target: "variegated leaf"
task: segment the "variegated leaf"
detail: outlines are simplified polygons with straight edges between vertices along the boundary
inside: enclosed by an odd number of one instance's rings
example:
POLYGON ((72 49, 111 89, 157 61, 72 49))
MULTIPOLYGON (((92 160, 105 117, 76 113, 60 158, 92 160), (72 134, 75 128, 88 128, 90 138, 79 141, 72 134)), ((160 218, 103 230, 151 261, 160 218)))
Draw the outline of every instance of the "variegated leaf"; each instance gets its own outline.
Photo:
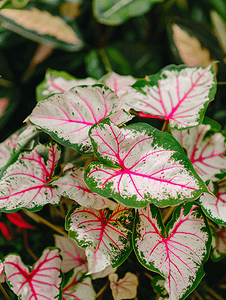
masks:
POLYGON ((208 257, 211 244, 211 234, 206 220, 200 209, 195 203, 189 202, 176 208, 172 220, 167 224, 166 231, 162 223, 160 211, 153 205, 149 205, 145 208, 138 210, 134 234, 134 250, 140 262, 147 268, 158 273, 166 278, 164 286, 169 294, 170 299, 179 300, 185 299, 198 284, 204 275, 203 266, 208 257))
POLYGON ((84 181, 84 168, 76 168, 78 169, 69 170, 65 172, 64 176, 56 180, 52 181, 53 185, 57 186, 58 191, 62 196, 67 197, 74 200, 82 206, 97 209, 102 209, 108 207, 113 210, 117 207, 117 204, 113 201, 99 195, 91 192, 84 181))
POLYGON ((110 264, 114 267, 116 267, 122 263, 128 256, 132 249, 131 241, 134 217, 134 210, 119 205, 114 211, 107 208, 100 210, 96 210, 80 206, 76 206, 68 215, 66 219, 66 227, 69 232, 69 236, 75 239, 79 246, 85 248, 88 261, 89 270, 88 274, 95 273, 102 271, 110 264))
POLYGON ((58 193, 56 188, 50 186, 49 182, 54 173, 54 169, 60 157, 60 150, 56 143, 55 145, 49 145, 45 146, 39 145, 30 152, 25 152, 21 153, 17 161, 8 167, 0 181, 0 210, 6 212, 12 212, 22 208, 29 210, 40 210, 46 203, 57 204, 60 200, 60 196, 58 193), (40 154, 42 151, 47 153, 48 158, 46 162, 40 154))
POLYGON ((20 148, 24 147, 27 142, 32 138, 33 138, 36 133, 37 133, 37 129, 33 126, 31 125, 27 125, 27 126, 20 129, 14 133, 8 138, 3 142, 0 145, 0 169, 4 167, 7 163, 14 153, 14 150, 18 150, 20 148))
POLYGON ((63 287, 62 292, 62 300, 70 300, 74 299, 79 300, 95 300, 96 293, 92 285, 91 278, 88 276, 84 276, 83 268, 82 270, 81 267, 78 267, 73 270, 72 274, 69 274, 68 278, 66 278, 66 283, 63 287))
POLYGON ((61 299, 60 293, 61 277, 60 271, 61 259, 59 253, 59 249, 46 248, 43 253, 39 260, 33 266, 32 270, 25 266, 18 255, 12 254, 8 255, 4 260, 4 267, 7 281, 10 287, 19 299, 27 300, 50 299, 61 299))
POLYGON ((88 272, 87 261, 84 249, 80 248, 74 240, 68 237, 58 235, 54 235, 55 241, 55 246, 61 249, 62 263, 61 268, 62 272, 66 273, 75 268, 81 266, 81 272, 83 269, 83 273, 84 273, 88 272))
POLYGON ((46 73, 45 78, 42 83, 39 84, 36 88, 37 103, 38 102, 46 98, 52 94, 61 92, 65 92, 76 86, 83 85, 93 85, 97 83, 97 80, 96 80, 92 78, 81 79, 77 79, 66 72, 64 71, 60 71, 48 69, 46 73))
POLYGON ((168 134, 160 131, 145 123, 134 124, 120 129, 107 119, 92 127, 90 131, 90 135, 96 155, 102 162, 94 162, 90 164, 85 173, 85 181, 92 192, 108 197, 112 197, 126 205, 132 207, 141 207, 147 205, 150 201, 161 207, 171 205, 175 205, 186 200, 190 200, 197 199, 203 191, 208 191, 206 186, 197 175, 192 165, 177 141, 168 134))
MULTIPOLYGON (((152 283, 152 285, 154 289, 159 295, 161 298, 161 299, 169 299, 169 295, 164 286, 165 284, 165 279, 160 276, 155 276, 151 283, 152 283)), ((160 300, 160 297, 159 299, 157 300, 160 300)))
POLYGON ((214 261, 218 261, 224 258, 226 254, 226 227, 223 227, 218 229, 211 227, 212 239, 212 248, 211 257, 213 260, 214 261))
POLYGON ((129 103, 132 101, 133 95, 137 95, 136 90, 131 87, 136 81, 136 79, 131 76, 122 76, 112 71, 106 75, 102 78, 99 80, 103 83, 116 93, 118 96, 121 104, 120 108, 129 111, 130 107, 129 103))
POLYGON ((199 201, 204 211, 210 219, 211 219, 216 223, 220 225, 226 226, 226 182, 225 180, 221 182, 219 182, 219 185, 215 188, 217 188, 216 197, 214 197, 214 187, 212 182, 210 182, 208 186, 209 190, 213 193, 212 195, 204 193, 200 198, 199 201))
POLYGON ((138 101, 134 101, 132 107, 137 110, 142 112, 139 116, 150 117, 155 117, 167 120, 171 128, 183 129, 196 126, 202 122, 204 115, 206 109, 209 101, 213 100, 216 92, 216 80, 214 70, 211 65, 204 69, 200 67, 172 66, 163 69, 155 75, 149 77, 149 81, 138 81, 132 86, 140 92, 137 96, 138 101))
POLYGON ((130 272, 127 272, 123 278, 118 280, 118 274, 114 273, 109 275, 108 277, 110 282, 110 286, 114 300, 129 299, 135 298, 137 294, 138 279, 136 275, 130 272))
POLYGON ((93 273, 92 275, 92 279, 94 280, 99 278, 103 278, 107 276, 112 273, 115 273, 117 269, 117 268, 118 267, 114 268, 110 265, 108 265, 104 270, 97 273, 93 273))
POLYGON ((224 136, 220 133, 216 133, 213 135, 206 137, 207 132, 211 129, 210 125, 201 124, 199 126, 181 131, 176 130, 172 130, 172 135, 178 140, 182 147, 186 149, 187 155, 191 161, 196 171, 199 175, 204 181, 208 180, 212 180, 216 179, 215 175, 221 172, 219 170, 226 170, 226 145, 224 136))
MULTIPOLYGON (((56 94, 46 99, 39 102, 31 114, 28 118, 34 125, 48 133, 58 142, 66 146, 74 148, 78 151, 84 153, 92 153, 92 149, 88 133, 91 126, 97 123, 109 115, 117 111, 120 104, 120 101, 115 93, 105 86, 101 85, 95 85, 93 86, 81 86, 72 88, 71 90, 61 94, 56 94)), ((116 124, 124 123, 132 118, 128 113, 122 112, 121 115, 120 121, 117 120, 116 124)))

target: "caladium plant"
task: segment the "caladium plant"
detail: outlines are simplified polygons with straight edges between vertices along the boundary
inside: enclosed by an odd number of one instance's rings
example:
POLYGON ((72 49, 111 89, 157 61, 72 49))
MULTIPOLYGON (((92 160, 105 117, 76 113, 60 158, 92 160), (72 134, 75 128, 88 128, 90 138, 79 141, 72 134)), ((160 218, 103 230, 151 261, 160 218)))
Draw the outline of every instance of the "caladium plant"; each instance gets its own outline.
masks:
MULTIPOLYGON (((110 72, 98 80, 90 78, 79 80, 64 72, 48 70, 45 79, 37 88, 37 105, 25 121, 27 125, 0 145, 0 211, 10 214, 21 210, 38 222, 43 220, 37 211, 47 204, 53 209, 50 217, 57 214, 65 219, 68 236, 55 236, 56 248, 47 248, 32 270, 23 265, 20 257, 15 254, 7 255, 0 264, 1 283, 6 280, 13 292, 22 299, 79 299, 83 300, 96 298, 91 280, 109 275, 114 299, 135 298, 136 290, 120 295, 119 289, 128 290, 127 277, 118 280, 117 269, 134 250, 139 262, 150 272, 159 273, 154 278, 152 284, 160 299, 183 300, 198 286, 204 275, 203 266, 210 254, 211 240, 214 248, 212 257, 222 258, 225 251, 221 245, 225 245, 224 227, 226 223, 225 199, 226 151, 225 136, 214 122, 204 120, 204 115, 209 102, 215 99, 216 79, 212 65, 205 67, 169 66, 152 75, 139 79, 110 72), (162 130, 144 122, 138 123, 132 114, 142 117, 162 119, 164 123, 162 130), (40 278, 44 274, 48 279, 47 284, 40 278), (42 139, 49 141, 43 144, 42 139)), ((67 235, 58 224, 45 221, 47 225, 58 232, 67 235)), ((136 276, 132 275, 138 285, 138 300, 139 296, 139 284, 136 276)))

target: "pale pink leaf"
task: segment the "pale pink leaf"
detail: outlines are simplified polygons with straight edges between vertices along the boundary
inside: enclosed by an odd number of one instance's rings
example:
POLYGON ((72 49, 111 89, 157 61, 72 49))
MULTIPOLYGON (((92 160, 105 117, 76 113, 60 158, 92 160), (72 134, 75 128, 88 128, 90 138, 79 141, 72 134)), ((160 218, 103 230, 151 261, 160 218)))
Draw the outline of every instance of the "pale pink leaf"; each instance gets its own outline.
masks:
MULTIPOLYGON (((220 182, 217 188, 216 196, 209 194, 205 193, 200 197, 199 202, 201 205, 204 211, 210 219, 211 219, 216 223, 220 225, 226 226, 226 182, 225 180, 221 182, 220 182)), ((214 187, 212 182, 210 182, 208 186, 209 191, 213 193, 214 193, 214 187)))
MULTIPOLYGON (((93 86, 81 86, 72 88, 71 90, 61 94, 56 94, 46 99, 39 102, 31 114, 28 118, 34 125, 48 133, 56 140, 66 146, 72 147, 83 153, 88 153, 93 152, 88 134, 90 127, 97 123, 109 115, 117 111, 118 111, 120 102, 116 94, 107 87, 103 85, 95 85, 93 86)), ((122 112, 123 120, 120 116, 120 122, 124 123, 132 118, 128 113, 122 112)), ((115 124, 119 125, 118 120, 115 124)))
POLYGON ((84 181, 84 168, 74 168, 73 170, 69 170, 63 174, 65 175, 57 180, 52 181, 52 184, 56 186, 59 192, 62 196, 67 197, 74 200, 82 206, 97 209, 101 209, 107 207, 113 210, 117 207, 117 203, 113 202, 113 201, 94 193, 92 193, 84 181))
POLYGON ((162 132, 145 123, 133 124, 120 129, 108 120, 106 119, 98 124, 94 125, 90 131, 90 135, 96 156, 100 159, 101 162, 92 162, 85 171, 85 181, 92 192, 99 194, 106 197, 111 197, 130 207, 140 207, 152 202, 161 207, 171 205, 175 205, 186 200, 198 199, 202 191, 208 192, 207 188, 195 172, 189 160, 180 146, 169 134, 162 132))
POLYGON ((103 278, 109 275, 109 274, 114 273, 116 272, 117 268, 113 268, 111 265, 107 265, 105 269, 97 273, 90 274, 92 275, 92 279, 94 280, 99 278, 103 278))
POLYGON ((61 92, 65 92, 76 86, 83 85, 93 85, 97 83, 97 80, 94 79, 89 77, 85 79, 78 79, 63 71, 49 70, 48 69, 46 73, 44 81, 37 86, 36 91, 37 97, 37 101, 43 100, 52 94, 61 92))
POLYGON ((134 217, 134 210, 120 205, 113 211, 107 208, 100 210, 96 210, 76 205, 69 214, 66 219, 66 227, 69 232, 69 236, 75 239, 78 245, 86 249, 86 255, 88 260, 89 274, 96 273, 102 271, 110 264, 114 267, 116 267, 126 259, 132 250, 132 246, 131 242, 134 217))
POLYGON ((11 254, 7 256, 4 260, 4 265, 7 281, 10 287, 19 299, 28 300, 47 300, 60 299, 60 293, 61 277, 60 273, 61 259, 59 255, 59 249, 54 249, 48 248, 43 251, 43 253, 40 258, 34 265, 32 269, 25 266, 18 255, 11 254))
POLYGON ((83 271, 85 274, 88 270, 87 265, 87 261, 84 249, 80 248, 74 240, 68 237, 58 235, 54 235, 55 241, 55 246, 61 249, 62 262, 61 269, 64 273, 68 272, 74 268, 80 266, 82 266, 83 271))
POLYGON ((25 152, 21 153, 17 161, 8 167, 0 181, 0 210, 7 212, 11 212, 23 208, 30 210, 38 210, 42 208, 42 206, 48 203, 55 204, 59 203, 60 199, 60 195, 58 193, 56 188, 52 187, 49 183, 53 175, 55 167, 60 157, 60 150, 56 143, 55 145, 46 145, 48 146, 39 145, 30 152, 25 152), (48 153, 48 161, 45 163, 44 159, 39 153, 40 150, 48 153))
POLYGON ((120 100, 121 105, 120 108, 124 109, 128 112, 130 108, 129 104, 131 101, 132 96, 136 93, 136 90, 130 87, 136 82, 136 79, 131 76, 122 76, 112 71, 106 75, 102 78, 99 80, 102 82, 117 94, 120 100))
POLYGON ((137 81, 134 87, 139 91, 136 98, 131 105, 131 107, 146 114, 139 116, 144 116, 147 114, 161 118, 169 121, 170 128, 184 129, 184 128, 197 126, 202 120, 209 101, 213 100, 216 90, 216 80, 214 71, 211 65, 204 69, 200 67, 172 66, 165 68, 155 75, 150 76, 150 81, 137 81))
POLYGON ((72 274, 70 274, 70 277, 65 286, 63 287, 62 292, 62 300, 70 300, 74 299, 79 300, 95 300, 96 293, 92 285, 91 278, 88 276, 84 276, 84 274, 83 270, 80 265, 80 267, 75 268, 72 274))
POLYGON ((199 207, 194 203, 189 202, 176 208, 172 219, 168 224, 166 228, 166 234, 164 234, 165 229, 162 223, 160 211, 153 205, 149 205, 145 208, 139 210, 136 221, 136 231, 134 237, 134 250, 140 262, 147 268, 158 273, 167 279, 164 286, 170 296, 170 299, 178 300, 183 299, 196 287, 204 275, 203 266, 208 257, 211 244, 211 235, 207 222, 199 207))
POLYGON ((137 293, 138 279, 136 275, 132 273, 128 272, 127 272, 123 278, 118 280, 118 274, 114 273, 109 275, 108 277, 110 282, 110 286, 114 300, 129 299, 135 298, 137 293))
POLYGON ((226 145, 224 136, 220 133, 216 133, 209 137, 205 138, 205 136, 210 129, 211 129, 210 125, 205 125, 201 124, 199 126, 181 131, 176 130, 172 130, 172 135, 178 140, 182 147, 186 149, 187 155, 191 161, 196 171, 199 175, 204 181, 208 180, 212 180, 216 179, 215 175, 221 172, 220 170, 226 169, 226 157, 224 156, 226 153, 226 145))

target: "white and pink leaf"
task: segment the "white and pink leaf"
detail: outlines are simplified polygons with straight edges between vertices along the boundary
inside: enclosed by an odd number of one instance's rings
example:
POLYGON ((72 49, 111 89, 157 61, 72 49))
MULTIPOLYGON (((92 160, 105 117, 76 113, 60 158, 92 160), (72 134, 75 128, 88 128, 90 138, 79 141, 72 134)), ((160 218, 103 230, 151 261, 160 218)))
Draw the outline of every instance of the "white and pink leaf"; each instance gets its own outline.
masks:
MULTIPOLYGON (((31 114, 28 118, 33 124, 52 136, 57 141, 65 146, 71 147, 82 153, 92 153, 92 149, 88 133, 91 126, 97 123, 109 115, 119 110, 119 106, 120 102, 116 94, 107 87, 103 85, 96 85, 92 86, 85 86, 75 87, 64 93, 54 95, 38 103, 31 114)), ((117 117, 116 125, 119 125, 119 122, 125 123, 132 118, 129 114, 122 111, 121 118, 117 117)))
POLYGON ((83 85, 93 85, 97 83, 97 80, 93 79, 94 78, 78 79, 76 78, 64 71, 60 71, 48 69, 46 73, 45 78, 36 88, 37 103, 38 102, 46 98, 54 93, 65 92, 76 86, 83 85))
POLYGON ((111 200, 108 199, 90 191, 84 180, 84 168, 74 168, 73 170, 69 170, 64 173, 63 177, 56 180, 52 181, 52 184, 56 186, 59 192, 62 196, 67 197, 74 200, 82 206, 97 209, 102 209, 108 207, 113 210, 117 207, 117 204, 111 200))
POLYGON ((57 204, 60 200, 60 196, 58 193, 56 188, 52 187, 49 183, 54 173, 54 169, 60 157, 60 152, 58 144, 44 146, 40 144, 30 152, 25 152, 21 153, 17 161, 8 167, 0 181, 0 210, 6 212, 12 212, 22 208, 29 210, 40 210, 46 203, 57 204), (46 163, 45 159, 38 153, 43 151, 48 153, 48 158, 46 163))
POLYGON ((149 205, 145 208, 138 210, 136 221, 136 227, 134 231, 134 250, 139 260, 144 266, 150 270, 158 273, 166 279, 164 286, 170 297, 170 299, 179 300, 185 299, 198 284, 204 275, 203 266, 208 257, 211 244, 211 234, 206 219, 201 210, 195 203, 189 202, 176 208, 172 219, 167 225, 165 234, 165 229, 161 219, 161 215, 158 209, 153 205, 149 205))
POLYGON ((10 287, 19 299, 27 300, 50 299, 61 299, 60 290, 61 282, 62 280, 60 270, 61 263, 61 259, 59 253, 59 249, 49 248, 44 250, 42 255, 38 261, 34 265, 32 269, 31 269, 24 265, 19 255, 11 254, 4 258, 4 267, 7 281, 10 287))
POLYGON ((92 192, 99 194, 105 197, 112 197, 125 205, 132 207, 142 207, 151 202, 162 207, 170 205, 175 205, 189 199, 193 200, 198 198, 202 192, 208 192, 207 188, 195 171, 191 163, 185 154, 182 148, 176 140, 167 133, 162 132, 145 123, 133 124, 120 129, 107 119, 93 126, 90 131, 90 136, 95 153, 101 162, 94 162, 89 165, 85 172, 85 181, 92 192))
POLYGON ((225 180, 216 184, 215 184, 211 182, 209 183, 208 188, 212 195, 210 194, 205 193, 200 197, 199 202, 201 204, 202 208, 209 218, 215 222, 216 223, 220 225, 226 226, 226 182, 225 180), (216 196, 214 196, 214 184, 215 186, 217 191, 216 192, 216 196))
POLYGON ((62 263, 61 268, 62 272, 66 273, 73 269, 77 267, 81 267, 81 272, 83 269, 83 273, 89 272, 88 271, 86 254, 85 256, 85 250, 79 247, 78 246, 76 242, 72 239, 68 237, 58 235, 54 235, 55 241, 55 246, 61 249, 62 263))
POLYGON ((182 147, 186 149, 187 155, 191 161, 196 171, 199 175, 204 181, 209 180, 216 180, 215 175, 220 173, 220 170, 226 170, 226 145, 224 136, 220 133, 216 133, 208 137, 205 136, 211 128, 210 125, 201 124, 199 126, 181 131, 176 130, 172 130, 172 135, 178 140, 182 147))
POLYGON ((69 236, 77 242, 79 246, 86 249, 86 254, 88 261, 89 270, 88 274, 95 273, 102 271, 110 264, 114 267, 116 267, 122 263, 128 256, 132 250, 132 246, 131 242, 134 219, 134 210, 120 205, 113 211, 107 208, 96 210, 89 208, 87 208, 77 205, 68 215, 66 219, 66 227, 69 232, 69 236))
POLYGON ((173 65, 163 69, 155 75, 149 77, 149 81, 141 80, 138 81, 132 86, 138 90, 139 94, 131 107, 141 112, 140 116, 153 118, 154 117, 164 119, 169 121, 170 128, 183 129, 196 126, 202 122, 207 106, 208 102, 213 100, 216 92, 216 81, 214 69, 211 65, 204 69, 200 67, 175 66, 173 65))
POLYGON ((80 265, 80 267, 75 268, 72 273, 67 276, 65 283, 62 289, 62 300, 70 300, 74 299, 79 300, 95 300, 96 293, 92 285, 92 282, 90 276, 84 276, 83 270, 80 265))

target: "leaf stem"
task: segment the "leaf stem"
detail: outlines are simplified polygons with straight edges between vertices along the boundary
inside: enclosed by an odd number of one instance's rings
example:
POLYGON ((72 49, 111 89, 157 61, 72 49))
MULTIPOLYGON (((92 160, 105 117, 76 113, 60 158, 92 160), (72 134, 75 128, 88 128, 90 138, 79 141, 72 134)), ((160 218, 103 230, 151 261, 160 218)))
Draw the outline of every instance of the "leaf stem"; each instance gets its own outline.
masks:
POLYGON ((195 290, 194 293, 196 297, 200 300, 204 300, 199 293, 195 290))
POLYGON ((105 67, 106 71, 110 71, 112 68, 110 62, 108 58, 105 50, 103 49, 105 48, 99 48, 98 51, 101 57, 105 67))
POLYGON ((153 277, 149 274, 150 273, 145 272, 144 275, 150 279, 153 280, 155 278, 153 277))
POLYGON ((167 210, 165 214, 162 219, 164 225, 166 222, 169 218, 174 210, 174 208, 176 207, 172 206, 168 208, 167 209, 167 210))
POLYGON ((27 230, 25 229, 23 229, 23 238, 25 247, 29 255, 36 261, 38 260, 38 258, 34 253, 29 246, 28 241, 28 237, 27 230))
POLYGON ((212 289, 202 282, 201 281, 201 285, 214 297, 218 300, 225 300, 213 290, 212 289))
POLYGON ((68 236, 68 234, 63 230, 59 227, 49 222, 37 214, 29 211, 23 210, 23 212, 31 218, 38 223, 42 223, 46 225, 54 230, 64 236, 68 236))
POLYGON ((226 85, 226 82, 217 82, 217 85, 226 85))
POLYGON ((166 131, 168 123, 169 123, 169 120, 165 120, 162 127, 161 131, 164 132, 166 131))
POLYGON ((0 284, 0 289, 3 294, 7 300, 11 300, 9 296, 5 290, 1 283, 0 284))
POLYGON ((109 281, 107 281, 104 286, 100 289, 100 291, 96 294, 95 299, 98 299, 101 295, 106 289, 109 285, 109 281))

